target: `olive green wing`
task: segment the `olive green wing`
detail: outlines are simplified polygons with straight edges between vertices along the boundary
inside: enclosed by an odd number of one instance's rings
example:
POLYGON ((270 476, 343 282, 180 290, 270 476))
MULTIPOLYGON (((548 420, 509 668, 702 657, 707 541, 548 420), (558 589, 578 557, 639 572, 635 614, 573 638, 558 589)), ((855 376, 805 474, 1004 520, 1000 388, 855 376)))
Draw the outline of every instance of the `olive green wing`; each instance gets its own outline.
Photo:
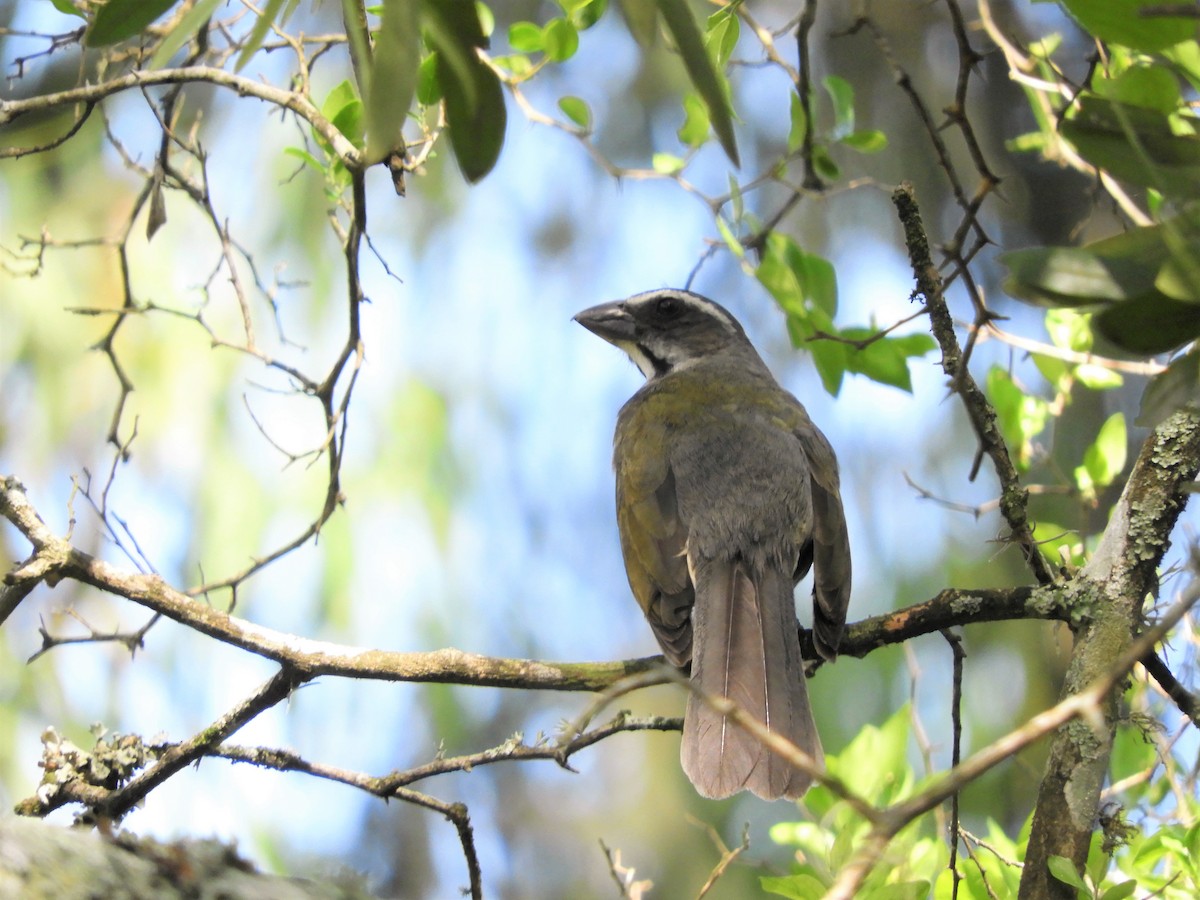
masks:
POLYGON ((628 439, 618 441, 615 448, 616 498, 619 534, 629 583, 668 661, 681 668, 690 661, 692 644, 691 611, 694 595, 686 560, 687 530, 679 516, 674 477, 664 453, 644 451, 656 449, 655 438, 662 438, 661 429, 653 426, 639 428, 618 430, 628 439))

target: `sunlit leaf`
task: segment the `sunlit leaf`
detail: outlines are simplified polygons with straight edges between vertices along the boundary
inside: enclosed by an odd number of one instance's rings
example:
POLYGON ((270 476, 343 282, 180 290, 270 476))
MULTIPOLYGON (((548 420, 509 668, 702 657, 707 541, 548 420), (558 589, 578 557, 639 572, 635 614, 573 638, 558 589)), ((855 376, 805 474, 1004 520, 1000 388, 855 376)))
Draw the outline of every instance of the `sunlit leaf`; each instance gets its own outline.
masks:
POLYGON ((1114 78, 1096 77, 1091 84, 1097 95, 1112 101, 1157 110, 1164 113, 1170 113, 1178 108, 1180 101, 1180 83, 1171 71, 1159 65, 1137 65, 1122 72, 1114 78))
POLYGON ((1013 455, 1015 464, 1022 471, 1027 470, 1033 459, 1033 438, 1043 431, 1050 415, 1046 400, 1025 393, 1005 369, 994 365, 988 372, 986 382, 988 395, 996 412, 1001 432, 1013 455))
POLYGON ((723 69, 727 64, 737 43, 740 33, 740 21, 732 12, 732 7, 727 6, 712 14, 706 22, 705 43, 713 57, 714 63, 719 69, 723 69))
POLYGON ((783 876, 760 876, 759 881, 760 886, 766 893, 784 897, 790 900, 819 900, 826 895, 828 887, 812 875, 804 874, 783 876))
POLYGON ((865 130, 852 132, 841 138, 840 143, 861 153, 868 154, 878 153, 887 148, 888 142, 885 134, 878 130, 865 130))
POLYGON ((1074 369, 1074 374, 1080 383, 1093 390, 1109 390, 1121 387, 1124 383, 1124 379, 1120 372, 1107 367, 1095 364, 1080 364, 1074 369))
POLYGON ((693 93, 687 93, 682 100, 685 113, 685 119, 677 133, 681 142, 692 147, 699 147, 708 140, 710 128, 710 122, 707 109, 699 96, 693 93))
POLYGON ((543 32, 545 52, 549 58, 557 62, 562 62, 572 57, 578 49, 579 39, 577 30, 569 21, 563 18, 555 18, 548 23, 543 32))
POLYGON ((681 171, 684 167, 684 161, 679 157, 673 154, 663 153, 655 153, 652 157, 652 166, 655 171, 661 174, 668 175, 674 175, 681 171))
POLYGON ((1071 860, 1061 856, 1053 855, 1048 858, 1047 864, 1051 874, 1059 881, 1082 890, 1088 891, 1088 887, 1079 874, 1071 860))
POLYGON ((542 51, 544 45, 542 29, 534 23, 526 21, 519 21, 509 25, 508 36, 509 45, 515 50, 522 53, 532 53, 542 51))
POLYGON ((1082 465, 1075 470, 1076 483, 1085 496, 1094 497, 1097 491, 1111 484, 1124 468, 1127 456, 1127 435, 1124 414, 1119 412, 1109 417, 1102 426, 1096 439, 1085 452, 1082 465))
POLYGON ((559 109, 573 122, 582 128, 590 130, 592 122, 592 114, 590 108, 586 102, 577 96, 564 96, 558 100, 559 109))

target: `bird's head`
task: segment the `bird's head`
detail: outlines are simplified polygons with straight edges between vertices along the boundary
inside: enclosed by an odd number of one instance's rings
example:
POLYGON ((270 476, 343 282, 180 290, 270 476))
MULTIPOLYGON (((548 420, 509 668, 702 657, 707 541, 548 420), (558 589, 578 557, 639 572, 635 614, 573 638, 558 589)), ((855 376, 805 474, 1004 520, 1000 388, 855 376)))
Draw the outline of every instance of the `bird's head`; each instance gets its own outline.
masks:
POLYGON ((622 301, 606 303, 589 308, 577 314, 574 319, 590 331, 623 350, 649 380, 715 356, 727 354, 759 359, 739 322, 722 306, 698 294, 678 289, 660 289, 639 294, 622 301))

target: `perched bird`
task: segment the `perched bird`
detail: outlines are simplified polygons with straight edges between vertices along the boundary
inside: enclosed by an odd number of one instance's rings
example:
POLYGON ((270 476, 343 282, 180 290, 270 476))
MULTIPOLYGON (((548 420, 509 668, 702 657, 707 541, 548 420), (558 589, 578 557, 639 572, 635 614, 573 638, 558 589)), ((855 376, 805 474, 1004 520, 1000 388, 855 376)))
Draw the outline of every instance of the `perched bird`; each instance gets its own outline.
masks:
MULTIPOLYGON (((664 289, 589 308, 574 317, 581 325, 626 352, 648 380, 619 412, 614 440, 618 528, 629 583, 669 663, 690 670, 691 682, 703 692, 727 699, 819 761, 823 756, 805 685, 793 591, 796 582, 814 567, 813 633, 816 649, 826 660, 835 658, 845 619, 851 586, 851 558, 834 453, 801 404, 777 383, 735 318, 719 304, 689 291, 664 289)), ((700 794, 718 799, 746 789, 765 799, 801 797, 812 781, 746 731, 693 695, 687 703, 681 749, 682 767, 700 794)))

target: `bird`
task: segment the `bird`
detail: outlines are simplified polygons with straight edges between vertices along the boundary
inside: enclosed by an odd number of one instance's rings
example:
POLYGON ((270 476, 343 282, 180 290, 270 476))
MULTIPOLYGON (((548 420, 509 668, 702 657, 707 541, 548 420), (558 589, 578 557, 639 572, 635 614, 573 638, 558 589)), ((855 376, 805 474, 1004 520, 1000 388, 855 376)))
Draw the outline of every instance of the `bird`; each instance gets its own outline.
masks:
MULTIPOLYGON (((669 664, 685 671, 697 691, 731 701, 775 734, 785 737, 820 765, 824 758, 806 687, 794 595, 795 584, 813 569, 813 645, 823 659, 834 660, 844 628, 851 587, 851 557, 836 457, 830 444, 798 400, 779 385, 734 316, 713 300, 687 290, 657 289, 583 310, 573 318, 583 327, 624 351, 647 379, 618 412, 613 451, 618 531, 628 582, 669 664)), ((813 780, 691 691, 685 711, 681 749, 682 768, 700 795, 718 800, 747 789, 765 800, 801 798, 813 780)))

